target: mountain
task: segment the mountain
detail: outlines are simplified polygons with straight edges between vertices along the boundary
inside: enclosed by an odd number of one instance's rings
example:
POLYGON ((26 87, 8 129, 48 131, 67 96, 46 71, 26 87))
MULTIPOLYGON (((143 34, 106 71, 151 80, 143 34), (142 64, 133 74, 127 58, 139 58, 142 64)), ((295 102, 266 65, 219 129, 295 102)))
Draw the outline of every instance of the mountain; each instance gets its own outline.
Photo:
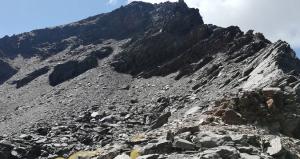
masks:
POLYGON ((72 159, 81 157, 103 159, 121 159, 132 158, 155 159, 160 158, 177 159, 202 158, 206 159, 233 158, 260 158, 264 159, 275 158, 300 158, 300 62, 288 43, 280 40, 274 43, 265 38, 263 34, 252 31, 243 32, 236 25, 225 28, 204 23, 199 10, 188 7, 182 0, 176 3, 167 2, 158 4, 134 2, 108 13, 98 15, 67 25, 37 30, 0 39, 0 159, 68 158, 72 159))

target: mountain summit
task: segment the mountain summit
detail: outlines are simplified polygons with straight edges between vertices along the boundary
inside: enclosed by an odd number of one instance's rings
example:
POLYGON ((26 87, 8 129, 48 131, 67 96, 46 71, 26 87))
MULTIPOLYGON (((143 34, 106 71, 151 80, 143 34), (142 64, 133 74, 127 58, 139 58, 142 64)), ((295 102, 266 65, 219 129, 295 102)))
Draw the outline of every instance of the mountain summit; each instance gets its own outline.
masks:
POLYGON ((225 28, 204 23, 199 10, 187 7, 183 0, 174 3, 168 2, 157 4, 134 2, 108 13, 98 15, 73 23, 56 27, 37 30, 0 39, 0 159, 70 158, 117 159, 138 158, 156 159, 161 158, 176 159, 263 158, 300 158, 300 62, 288 43, 280 40, 274 43, 265 38, 263 34, 252 31, 243 32, 236 25, 225 28))

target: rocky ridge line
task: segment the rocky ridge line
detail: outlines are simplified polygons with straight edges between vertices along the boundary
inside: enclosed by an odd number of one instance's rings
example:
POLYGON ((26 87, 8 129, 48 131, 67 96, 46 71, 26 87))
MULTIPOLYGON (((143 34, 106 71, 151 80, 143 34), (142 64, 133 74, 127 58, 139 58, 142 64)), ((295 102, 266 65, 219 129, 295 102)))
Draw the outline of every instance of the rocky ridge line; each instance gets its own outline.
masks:
POLYGON ((4 67, 0 68, 5 75, 0 90, 1 117, 0 130, 9 134, 0 134, 0 158, 7 159, 55 158, 62 157, 67 158, 120 159, 130 158, 149 159, 167 158, 171 159, 192 158, 216 159, 221 158, 269 159, 274 158, 300 158, 300 131, 299 78, 300 64, 289 44, 283 41, 272 43, 260 33, 255 33, 251 30, 245 33, 235 26, 224 28, 204 23, 198 10, 189 8, 184 2, 154 4, 134 2, 112 12, 96 16, 74 23, 53 28, 43 29, 0 39, 0 52, 4 67))

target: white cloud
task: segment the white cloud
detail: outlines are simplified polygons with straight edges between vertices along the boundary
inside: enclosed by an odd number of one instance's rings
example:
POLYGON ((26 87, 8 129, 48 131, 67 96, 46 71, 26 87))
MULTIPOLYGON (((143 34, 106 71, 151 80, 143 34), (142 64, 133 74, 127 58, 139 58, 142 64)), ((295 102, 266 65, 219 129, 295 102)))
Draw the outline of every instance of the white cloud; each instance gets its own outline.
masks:
POLYGON ((113 4, 117 4, 117 1, 119 0, 108 0, 108 4, 115 5, 113 4))
MULTIPOLYGON (((242 30, 246 31, 250 29, 254 29, 255 31, 264 33, 266 37, 274 41, 281 39, 287 41, 294 47, 300 48, 300 0, 185 0, 187 4, 191 7, 199 8, 201 14, 205 22, 206 23, 210 23, 225 27, 232 25, 236 25, 240 26, 242 30)), ((142 1, 154 3, 164 2, 168 0, 142 0, 142 1)), ((174 2, 178 0, 176 0, 169 0, 174 2)), ((128 0, 130 2, 134 0, 128 0)))

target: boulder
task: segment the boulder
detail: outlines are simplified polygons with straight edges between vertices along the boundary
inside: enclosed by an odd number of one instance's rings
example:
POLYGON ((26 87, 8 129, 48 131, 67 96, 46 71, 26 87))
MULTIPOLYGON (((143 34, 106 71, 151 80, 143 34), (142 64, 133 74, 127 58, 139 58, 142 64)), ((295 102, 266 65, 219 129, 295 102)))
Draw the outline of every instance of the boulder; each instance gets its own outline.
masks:
POLYGON ((55 86, 64 82, 68 80, 72 79, 89 70, 98 66, 98 62, 96 57, 92 56, 89 56, 87 57, 81 61, 69 61, 62 64, 57 64, 59 65, 55 66, 53 71, 49 76, 49 83, 51 86, 55 86))
POLYGON ((40 135, 45 136, 49 133, 50 129, 50 127, 45 127, 47 126, 44 127, 40 127, 36 129, 36 133, 40 135))
POLYGON ((103 115, 98 112, 92 112, 91 115, 92 118, 96 118, 102 116, 100 115, 103 115))
POLYGON ((199 147, 210 148, 220 146, 232 141, 231 137, 226 135, 219 135, 209 131, 207 132, 203 132, 197 135, 197 137, 194 142, 195 142, 196 146, 199 147))
POLYGON ((190 125, 186 126, 179 128, 177 132, 174 134, 179 134, 187 132, 194 133, 201 131, 200 130, 199 126, 197 125, 190 125))
POLYGON ((230 135, 230 136, 234 143, 241 145, 247 146, 251 145, 255 147, 260 147, 261 145, 260 140, 261 142, 261 138, 257 135, 253 134, 236 134, 234 135, 230 135))
POLYGON ((281 88, 275 87, 265 87, 267 88, 263 88, 262 91, 265 96, 271 96, 275 94, 281 93, 281 88))
POLYGON ((0 158, 3 159, 13 159, 13 157, 11 153, 11 151, 12 151, 14 147, 13 146, 8 144, 0 143, 0 158))
POLYGON ((159 142, 155 143, 150 143, 143 147, 141 152, 145 155, 150 154, 163 154, 172 152, 172 142, 167 140, 160 140, 159 142))
POLYGON ((113 159, 131 159, 130 156, 129 156, 125 154, 122 154, 117 156, 113 159))
POLYGON ((192 115, 198 112, 199 112, 201 107, 197 106, 195 106, 191 108, 185 112, 184 116, 192 115))
POLYGON ((239 125, 244 123, 244 121, 241 114, 240 114, 233 110, 229 110, 225 111, 222 117, 222 119, 226 124, 235 125, 239 125))
POLYGON ((245 153, 240 153, 240 158, 243 159, 261 159, 261 157, 257 155, 252 155, 245 153))
POLYGON ((101 49, 93 51, 94 52, 91 52, 90 56, 93 56, 99 58, 97 59, 102 59, 109 56, 113 51, 113 48, 109 47, 102 47, 101 49))
POLYGON ((113 115, 109 115, 105 117, 104 117, 99 120, 101 122, 113 122, 116 118, 117 117, 113 115))
POLYGON ((171 112, 168 112, 164 114, 158 117, 159 118, 155 121, 154 122, 151 126, 150 128, 152 129, 156 129, 162 126, 167 123, 170 116, 171 116, 171 112))
POLYGON ((259 151, 259 149, 250 145, 248 146, 238 146, 236 147, 239 151, 241 153, 253 154, 257 154, 259 151))
POLYGON ((200 157, 202 159, 202 158, 205 159, 239 159, 240 157, 239 153, 234 147, 228 146, 221 146, 213 148, 201 152, 200 157))
POLYGON ((159 155, 157 154, 151 154, 149 155, 145 155, 137 157, 137 159, 158 159, 159 155))
POLYGON ((99 155, 98 155, 97 159, 111 159, 117 157, 124 148, 124 146, 122 145, 116 144, 105 148, 105 150, 100 152, 102 153, 99 155))
POLYGON ((16 88, 18 88, 22 87, 26 85, 35 79, 42 75, 46 74, 50 69, 48 66, 44 66, 46 67, 43 67, 32 72, 26 75, 27 76, 19 80, 12 82, 16 84, 16 88))
POLYGON ((32 138, 32 136, 27 134, 22 134, 18 137, 25 140, 31 140, 32 138))
POLYGON ((281 126, 282 126, 282 133, 284 133, 286 135, 296 138, 300 139, 300 118, 295 118, 291 117, 291 118, 285 120, 281 126))
POLYGON ((279 137, 277 137, 275 138, 271 140, 270 139, 269 145, 270 143, 270 147, 267 148, 267 153, 272 156, 278 156, 284 153, 285 151, 285 150, 282 145, 281 140, 279 137))
POLYGON ((194 150, 195 148, 195 144, 194 144, 189 141, 182 139, 178 138, 174 140, 173 145, 175 148, 178 148, 182 150, 194 150))

